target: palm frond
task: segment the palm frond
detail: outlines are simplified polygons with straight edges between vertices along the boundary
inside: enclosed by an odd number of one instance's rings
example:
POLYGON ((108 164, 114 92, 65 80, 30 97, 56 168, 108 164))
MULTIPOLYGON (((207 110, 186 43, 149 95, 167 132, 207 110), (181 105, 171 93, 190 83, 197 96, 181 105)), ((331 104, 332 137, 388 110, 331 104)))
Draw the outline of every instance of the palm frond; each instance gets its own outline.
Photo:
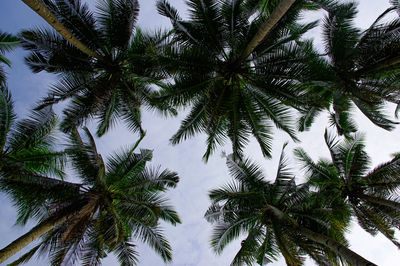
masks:
POLYGON ((183 120, 180 127, 176 133, 172 136, 170 140, 173 145, 178 143, 182 141, 180 140, 185 140, 190 137, 195 135, 197 133, 201 132, 203 129, 203 125, 205 124, 204 109, 205 108, 203 103, 202 102, 198 102, 193 105, 191 110, 187 117, 183 120))
POLYGON ((10 132, 12 124, 16 117, 16 116, 13 109, 13 102, 11 98, 11 95, 6 87, 2 84, 0 84, 1 88, 0 103, 0 150, 3 152, 4 147, 6 144, 8 136, 9 131, 10 132))
POLYGON ((229 171, 233 178, 243 183, 252 188, 257 188, 261 184, 263 179, 263 175, 259 165, 252 163, 249 159, 243 160, 235 159, 231 156, 226 156, 226 163, 228 167, 229 171))
POLYGON ((62 71, 69 72, 73 71, 82 72, 92 71, 92 65, 88 61, 88 56, 75 47, 53 30, 43 29, 37 29, 29 31, 22 31, 20 35, 22 46, 26 49, 28 49, 32 52, 24 59, 33 72, 37 73, 44 70, 52 73, 62 71))
POLYGON ((15 127, 11 134, 8 146, 15 152, 19 151, 23 149, 35 149, 41 147, 51 147, 54 141, 54 137, 52 133, 54 132, 57 121, 57 117, 51 108, 47 108, 39 111, 34 111, 30 117, 17 122, 15 127))
POLYGON ((121 50, 125 50, 128 46, 131 39, 133 33, 133 29, 137 19, 139 11, 139 5, 138 1, 124 0, 112 1, 108 0, 104 0, 97 5, 98 12, 97 13, 97 20, 99 23, 99 30, 103 32, 108 46, 117 48, 121 50))
POLYGON ((259 225, 257 225, 250 229, 248 234, 246 238, 241 243, 241 247, 237 253, 236 254, 231 264, 232 265, 242 265, 244 264, 251 265, 254 260, 254 249, 259 249, 262 242, 263 232, 259 225))
POLYGON ((5 54, 3 53, 11 51, 14 49, 20 44, 20 41, 18 37, 12 35, 5 32, 0 31, 0 53, 5 54))
POLYGON ((162 258, 164 262, 168 262, 172 260, 171 249, 171 247, 169 243, 166 239, 161 229, 154 227, 153 227, 141 225, 135 230, 134 235, 139 237, 159 254, 162 258))
POLYGON ((239 237, 241 233, 247 231, 251 227, 254 222, 254 218, 250 217, 244 218, 238 218, 237 220, 226 223, 223 222, 219 223, 214 227, 210 242, 213 249, 217 254, 220 254, 227 244, 233 240, 239 237))
POLYGON ((395 122, 387 118, 381 111, 383 107, 382 105, 371 105, 358 100, 353 100, 353 101, 356 105, 364 114, 371 122, 380 127, 387 130, 393 130, 398 122, 395 122))
MULTIPOLYGON (((133 153, 133 149, 137 147, 133 147, 129 150, 124 151, 120 154, 116 154, 111 156, 108 160, 108 169, 107 182, 109 185, 116 186, 123 185, 128 182, 129 183, 125 185, 131 185, 130 182, 137 182, 139 185, 142 178, 141 174, 145 169, 146 165, 152 158, 153 154, 151 150, 141 149, 139 154, 133 153)), ((148 177, 146 175, 142 177, 148 177)))
POLYGON ((135 245, 128 241, 120 241, 116 246, 113 252, 116 253, 119 262, 121 266, 135 265, 139 263, 138 257, 138 253, 135 249, 135 245))

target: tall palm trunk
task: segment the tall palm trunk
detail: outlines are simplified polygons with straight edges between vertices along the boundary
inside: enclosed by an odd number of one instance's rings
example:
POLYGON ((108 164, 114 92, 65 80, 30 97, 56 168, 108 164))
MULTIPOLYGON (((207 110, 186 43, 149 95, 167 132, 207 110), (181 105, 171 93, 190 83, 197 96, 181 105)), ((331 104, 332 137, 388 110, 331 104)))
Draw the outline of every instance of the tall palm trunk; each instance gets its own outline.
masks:
POLYGON ((257 33, 249 43, 246 48, 243 52, 240 58, 242 60, 246 59, 263 40, 265 37, 286 13, 289 9, 295 2, 297 0, 280 0, 280 1, 268 18, 261 26, 257 33))
POLYGON ((367 195, 360 193, 355 195, 361 199, 380 205, 390 207, 397 210, 400 210, 400 203, 395 201, 383 199, 383 198, 376 197, 367 195))
POLYGON ((58 32, 68 41, 73 45, 84 53, 94 58, 101 59, 101 56, 96 53, 90 49, 74 36, 51 12, 40 0, 22 0, 23 2, 43 18, 58 32))
POLYGON ((329 237, 322 234, 317 233, 309 229, 298 226, 295 227, 303 235, 310 239, 327 247, 331 250, 337 254, 341 256, 353 265, 356 266, 372 266, 377 264, 372 263, 343 245, 334 240, 329 237))
POLYGON ((55 219, 51 218, 45 220, 33 228, 28 232, 11 243, 0 251, 0 264, 32 242, 40 237, 44 234, 48 232, 55 227, 61 224, 71 218, 75 214, 65 214, 55 219))

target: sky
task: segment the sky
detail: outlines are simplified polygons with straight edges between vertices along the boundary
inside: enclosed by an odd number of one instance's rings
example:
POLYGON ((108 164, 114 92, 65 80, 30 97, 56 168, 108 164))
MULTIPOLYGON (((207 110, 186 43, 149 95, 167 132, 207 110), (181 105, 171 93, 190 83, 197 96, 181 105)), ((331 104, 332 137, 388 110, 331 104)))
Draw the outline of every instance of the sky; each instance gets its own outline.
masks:
MULTIPOLYGON (((202 218, 210 203, 207 194, 209 190, 224 184, 230 180, 224 159, 220 156, 222 151, 230 152, 230 143, 216 151, 206 165, 201 159, 205 149, 205 135, 199 135, 173 147, 168 141, 177 129, 185 113, 183 110, 178 117, 166 119, 150 112, 143 112, 143 126, 148 132, 140 147, 154 149, 153 164, 178 172, 181 179, 176 189, 169 192, 168 196, 184 222, 176 227, 165 224, 161 224, 173 249, 173 261, 170 265, 187 266, 229 265, 240 246, 240 239, 227 246, 222 255, 215 255, 209 245, 211 226, 202 218)), ((272 160, 266 160, 262 156, 257 143, 252 139, 244 153, 262 166, 267 177, 274 178, 281 148, 284 142, 289 141, 287 152, 290 156, 294 171, 300 183, 302 179, 302 173, 292 155, 291 150, 297 147, 303 147, 315 161, 319 157, 329 158, 329 153, 324 143, 323 133, 328 124, 327 113, 323 113, 316 121, 310 131, 299 134, 300 143, 293 143, 283 131, 275 131, 273 146, 272 160)), ((23 118, 38 99, 45 95, 49 85, 56 81, 56 77, 47 73, 34 74, 24 65, 23 58, 26 53, 20 48, 6 56, 12 61, 12 67, 8 69, 8 83, 19 118, 23 118)), ((379 265, 395 265, 400 263, 400 252, 391 242, 381 235, 372 237, 353 223, 347 235, 352 249, 367 259, 379 265)), ((390 154, 400 151, 399 126, 390 133, 375 126, 361 115, 355 111, 359 130, 365 133, 367 151, 371 157, 374 166, 391 159, 390 154)), ((0 30, 16 34, 21 30, 47 24, 35 13, 18 0, 0 0, 0 30)), ((17 214, 4 194, 0 194, 0 249, 29 230, 35 223, 29 223, 26 227, 13 226, 17 214)), ((121 123, 97 141, 98 150, 103 154, 103 158, 114 151, 134 143, 138 136, 127 131, 121 123)), ((360 0, 356 24, 364 30, 389 6, 389 0, 360 0)), ((169 21, 157 14, 154 0, 139 0, 141 6, 138 24, 142 29, 169 28, 169 21)), ((140 265, 151 266, 164 264, 157 254, 140 241, 136 241, 140 255, 140 265)), ((181 16, 185 14, 186 7, 183 0, 171 0, 170 3, 180 10, 181 16)), ((320 40, 318 29, 314 29, 306 36, 315 40, 317 47, 320 40)), ((33 266, 49 264, 45 259, 39 260, 35 259, 25 265, 33 266)), ((103 265, 117 265, 115 258, 111 255, 103 260, 103 265)), ((304 20, 320 19, 321 13, 306 13, 304 20)), ((286 265, 281 259, 271 265, 286 265)), ((393 115, 393 106, 388 106, 387 113, 393 115)), ((11 262, 19 256, 17 254, 6 262, 11 262)), ((94 9, 94 0, 88 2, 94 9)), ((305 265, 314 265, 310 260, 305 265)), ((56 107, 56 112, 61 107, 56 107)))

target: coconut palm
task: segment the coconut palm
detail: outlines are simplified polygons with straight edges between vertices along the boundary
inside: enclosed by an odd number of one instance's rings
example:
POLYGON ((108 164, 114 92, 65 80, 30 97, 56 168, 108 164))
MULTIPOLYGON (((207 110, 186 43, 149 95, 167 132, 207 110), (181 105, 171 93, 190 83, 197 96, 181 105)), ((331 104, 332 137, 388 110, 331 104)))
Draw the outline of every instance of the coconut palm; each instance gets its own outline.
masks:
POLYGON ((84 53, 95 58, 100 58, 102 57, 91 50, 71 33, 58 19, 51 11, 47 6, 52 2, 47 1, 35 0, 21 0, 23 2, 44 19, 60 34, 74 46, 80 50, 84 53))
POLYGON ((62 75, 60 81, 52 87, 48 96, 41 101, 39 108, 70 99, 70 103, 64 110, 65 117, 61 125, 62 129, 67 132, 75 126, 82 124, 90 118, 95 118, 99 120, 97 131, 98 136, 103 135, 120 118, 126 123, 130 130, 143 132, 141 125, 141 112, 140 108, 143 104, 150 109, 173 114, 174 110, 153 101, 151 97, 152 90, 150 84, 158 83, 164 76, 158 69, 157 65, 146 52, 151 53, 162 39, 162 34, 151 35, 134 28, 139 10, 138 0, 115 0, 99 1, 95 15, 90 11, 87 5, 78 0, 63 0, 61 1, 47 1, 43 2, 55 17, 81 42, 99 56, 95 57, 87 54, 78 49, 53 30, 47 29, 39 29, 21 32, 23 46, 32 52, 25 60, 34 72, 45 71, 62 75))
POLYGON ((141 139, 131 148, 110 156, 106 164, 97 152, 93 137, 85 127, 86 140, 82 139, 76 127, 70 134, 70 143, 66 151, 71 161, 71 166, 76 178, 80 179, 80 183, 71 183, 50 178, 39 178, 23 184, 13 180, 4 180, 2 187, 8 193, 21 208, 29 207, 40 221, 33 229, 0 251, 0 261, 3 261, 32 241, 42 236, 41 241, 31 250, 16 261, 15 265, 27 261, 37 252, 50 254, 50 261, 52 265, 73 264, 79 260, 84 265, 99 265, 108 252, 114 252, 122 266, 136 264, 138 254, 132 241, 137 238, 151 246, 162 258, 166 262, 171 261, 171 248, 159 225, 160 219, 172 224, 181 223, 178 215, 168 203, 162 194, 166 189, 175 187, 179 179, 176 173, 167 169, 162 171, 158 168, 151 168, 145 165, 152 159, 152 151, 143 149, 138 153, 133 153, 141 139), (38 199, 32 202, 26 201, 32 197, 26 194, 27 190, 38 199))
POLYGON ((183 20, 175 9, 166 1, 158 1, 157 6, 160 14, 170 19, 173 26, 173 34, 169 45, 159 51, 159 61, 174 79, 173 83, 161 90, 158 97, 163 102, 178 107, 192 107, 176 133, 171 139, 172 144, 176 144, 201 132, 208 134, 207 149, 203 158, 207 160, 218 145, 222 145, 227 139, 231 139, 234 157, 241 157, 243 150, 251 135, 256 138, 265 156, 270 156, 273 125, 287 133, 296 140, 295 131, 292 127, 292 107, 300 108, 306 105, 304 92, 298 87, 306 72, 304 63, 307 57, 309 45, 305 43, 301 46, 295 41, 315 24, 301 25, 295 23, 305 2, 301 1, 256 1, 232 0, 225 1, 207 0, 187 0, 189 8, 189 20, 183 20), (261 2, 265 4, 260 8, 261 2))
POLYGON ((226 245, 243 234, 247 235, 241 243, 241 247, 233 260, 232 265, 252 265, 256 262, 261 265, 275 261, 281 252, 288 265, 302 265, 307 254, 319 265, 338 265, 343 260, 356 265, 375 265, 349 249, 343 234, 349 222, 349 209, 340 202, 309 190, 308 184, 296 185, 293 175, 287 165, 287 159, 282 151, 275 181, 272 183, 266 180, 259 166, 248 160, 238 161, 228 157, 227 164, 234 181, 209 193, 212 203, 205 215, 206 219, 214 225, 211 244, 215 252, 220 253, 226 245))
POLYGON ((331 198, 335 198, 341 200, 351 208, 353 214, 357 219, 360 226, 370 234, 375 235, 380 232, 400 248, 400 244, 395 238, 395 229, 398 229, 400 224, 400 198, 398 192, 400 185, 400 157, 396 156, 392 160, 382 164, 369 171, 371 160, 364 150, 365 148, 362 137, 356 135, 356 138, 340 142, 326 132, 325 135, 325 140, 331 155, 331 160, 320 160, 316 163, 308 156, 304 150, 298 148, 295 152, 298 157, 307 171, 307 176, 311 184, 331 198))
POLYGON ((348 137, 358 129, 350 111, 356 107, 374 124, 387 130, 392 130, 396 123, 388 118, 384 111, 386 102, 400 103, 400 87, 399 78, 400 68, 399 51, 400 43, 397 37, 400 27, 400 18, 384 23, 383 18, 395 8, 389 9, 380 16, 367 30, 363 31, 354 26, 354 19, 357 13, 356 3, 352 2, 338 4, 330 2, 321 6, 328 12, 323 21, 323 40, 325 53, 321 56, 317 56, 314 62, 310 63, 313 75, 313 80, 309 85, 309 90, 315 93, 317 105, 305 112, 300 122, 299 129, 303 130, 310 126, 314 115, 326 108, 330 111, 330 123, 336 127, 339 134, 348 137))
MULTIPOLYGON (((0 31, 0 63, 10 66, 11 64, 9 60, 4 56, 4 53, 10 51, 16 47, 19 43, 19 39, 16 37, 10 34, 3 32, 0 31)), ((2 65, 0 64, 0 83, 4 83, 5 81, 5 75, 4 70, 2 65)))
MULTIPOLYGON (((40 111, 33 112, 30 117, 22 120, 16 121, 11 95, 5 86, 5 82, 0 84, 0 190, 7 191, 5 182, 18 182, 22 184, 31 183, 38 179, 47 180, 47 175, 52 175, 58 178, 63 178, 64 174, 63 170, 64 164, 64 153, 55 150, 54 141, 54 136, 57 119, 51 109, 47 108, 40 111)), ((36 216, 35 210, 30 204, 40 200, 40 195, 32 194, 28 186, 25 191, 26 195, 24 199, 23 205, 16 204, 18 211, 17 224, 25 224, 29 217, 36 216)))
MULTIPOLYGON (((5 82, 0 84, 0 180, 7 179, 20 180, 25 178, 30 179, 40 176, 42 177, 51 174, 61 179, 64 175, 63 169, 64 163, 64 153, 56 150, 54 144, 55 127, 57 122, 57 118, 52 110, 48 108, 41 111, 36 111, 28 118, 16 121, 11 95, 5 86, 5 82)), ((18 222, 26 222, 25 213, 18 218, 18 222)), ((22 210, 22 212, 29 212, 29 208, 22 210)))

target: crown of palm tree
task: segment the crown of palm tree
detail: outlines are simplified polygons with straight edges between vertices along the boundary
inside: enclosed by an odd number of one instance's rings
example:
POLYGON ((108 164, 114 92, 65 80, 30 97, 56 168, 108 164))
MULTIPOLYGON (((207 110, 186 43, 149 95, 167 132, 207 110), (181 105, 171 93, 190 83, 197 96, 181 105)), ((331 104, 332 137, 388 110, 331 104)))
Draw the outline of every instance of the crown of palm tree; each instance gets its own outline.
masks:
POLYGON ((328 12, 323 21, 323 37, 325 52, 324 56, 316 56, 315 62, 310 62, 314 80, 309 84, 309 89, 314 93, 319 104, 303 113, 304 115, 300 120, 299 129, 303 130, 310 126, 315 115, 325 108, 331 111, 330 121, 332 125, 336 127, 339 134, 347 137, 358 129, 355 122, 351 117, 351 109, 355 106, 374 124, 387 130, 392 130, 396 123, 388 118, 384 113, 385 102, 400 103, 400 83, 398 83, 400 58, 399 49, 400 43, 396 35, 400 28, 400 19, 396 18, 386 23, 382 20, 387 14, 395 9, 394 7, 387 10, 366 30, 362 31, 354 26, 353 21, 357 13, 356 4, 352 2, 344 4, 337 4, 334 0, 320 6, 328 12))
POLYGON ((343 260, 359 265, 374 265, 357 254, 346 248, 347 243, 343 234, 350 221, 350 211, 342 202, 311 191, 308 184, 296 185, 293 175, 288 167, 287 159, 282 151, 276 176, 275 182, 271 183, 266 180, 259 166, 248 160, 240 161, 227 157, 227 163, 229 170, 235 181, 217 189, 212 190, 209 195, 212 203, 205 215, 206 219, 214 225, 214 230, 211 240, 211 245, 217 253, 221 252, 228 243, 246 233, 246 237, 241 243, 241 247, 231 265, 253 265, 255 261, 261 265, 277 260, 280 252, 288 265, 303 265, 306 255, 310 256, 318 265, 338 265, 343 260), (356 264, 361 262, 367 264, 356 264))
POLYGON ((65 117, 61 126, 63 130, 67 132, 75 126, 81 125, 89 118, 97 118, 99 122, 96 134, 100 136, 116 123, 118 117, 126 123, 130 130, 143 132, 141 125, 141 115, 140 106, 145 105, 148 109, 158 110, 166 114, 175 114, 174 110, 152 100, 150 84, 158 84, 164 77, 149 53, 154 49, 163 38, 161 33, 151 36, 135 28, 139 7, 138 0, 116 0, 98 1, 97 12, 93 14, 86 5, 77 0, 64 0, 62 1, 44 1, 43 3, 60 22, 66 28, 89 49, 98 55, 97 57, 88 55, 75 47, 53 30, 47 29, 39 29, 21 32, 21 37, 25 48, 32 52, 25 60, 34 72, 46 71, 61 74, 61 80, 53 86, 48 96, 42 100, 38 108, 57 103, 71 98, 70 104, 64 109, 65 117))
POLYGON ((39 178, 22 183, 14 180, 8 180, 2 184, 4 190, 12 196, 19 206, 27 208, 41 221, 32 231, 46 224, 50 224, 40 243, 13 264, 17 265, 27 261, 36 253, 49 254, 52 265, 73 264, 79 260, 84 265, 99 265, 108 252, 114 252, 122 266, 136 264, 138 254, 132 241, 136 237, 152 247, 166 262, 171 261, 171 248, 159 225, 159 218, 174 225, 181 222, 178 216, 161 193, 170 188, 174 188, 179 180, 177 174, 166 169, 162 171, 158 168, 150 168, 145 165, 152 159, 152 151, 141 149, 139 153, 133 153, 141 139, 130 149, 115 154, 109 157, 107 165, 97 152, 93 137, 85 127, 86 142, 82 139, 76 127, 70 134, 70 144, 67 148, 66 152, 71 160, 72 169, 76 177, 80 179, 81 183, 72 183, 50 178, 39 178), (39 195, 35 201, 29 203, 30 198, 26 193, 28 183, 30 195, 39 195))
MULTIPOLYGON (((56 151, 54 144, 54 136, 57 119, 53 111, 49 108, 34 112, 29 118, 16 121, 16 116, 13 109, 13 103, 9 92, 4 83, 0 84, 0 182, 8 180, 18 180, 22 182, 42 178, 50 174, 63 179, 64 173, 65 156, 64 152, 56 151)), ((25 223, 31 209, 19 207, 21 215, 17 218, 17 223, 25 223)), ((32 199, 30 200, 35 201, 35 196, 28 193, 32 199)))
POLYGON ((305 96, 299 85, 307 73, 305 63, 310 46, 306 43, 300 46, 296 42, 302 34, 315 25, 314 23, 304 25, 296 24, 301 9, 305 6, 303 1, 257 1, 231 0, 227 1, 205 0, 191 0, 187 2, 189 9, 189 19, 184 21, 167 1, 158 1, 157 5, 159 13, 169 18, 173 26, 173 32, 170 43, 164 49, 160 50, 159 59, 161 63, 174 79, 173 83, 160 91, 159 98, 162 102, 179 107, 191 106, 190 112, 175 135, 171 139, 172 144, 176 144, 200 132, 207 133, 207 149, 203 157, 206 161, 217 146, 223 144, 228 137, 232 143, 234 157, 240 157, 251 135, 256 138, 265 156, 270 156, 273 125, 287 133, 296 141, 295 131, 292 127, 292 116, 291 107, 300 108, 306 106, 305 96), (282 8, 281 3, 290 3, 282 8), (276 13, 281 10, 280 17, 276 13))
POLYGON ((302 163, 307 172, 308 182, 331 198, 335 198, 341 200, 353 210, 353 214, 362 228, 371 234, 375 235, 380 232, 393 242, 396 246, 400 248, 400 244, 395 237, 395 229, 398 229, 400 224, 400 197, 398 190, 400 187, 400 157, 398 156, 388 162, 384 163, 369 172, 370 164, 370 159, 364 150, 363 138, 358 136, 356 138, 340 142, 326 132, 325 139, 331 155, 331 161, 323 160, 315 162, 301 149, 297 149, 295 153, 302 163))

